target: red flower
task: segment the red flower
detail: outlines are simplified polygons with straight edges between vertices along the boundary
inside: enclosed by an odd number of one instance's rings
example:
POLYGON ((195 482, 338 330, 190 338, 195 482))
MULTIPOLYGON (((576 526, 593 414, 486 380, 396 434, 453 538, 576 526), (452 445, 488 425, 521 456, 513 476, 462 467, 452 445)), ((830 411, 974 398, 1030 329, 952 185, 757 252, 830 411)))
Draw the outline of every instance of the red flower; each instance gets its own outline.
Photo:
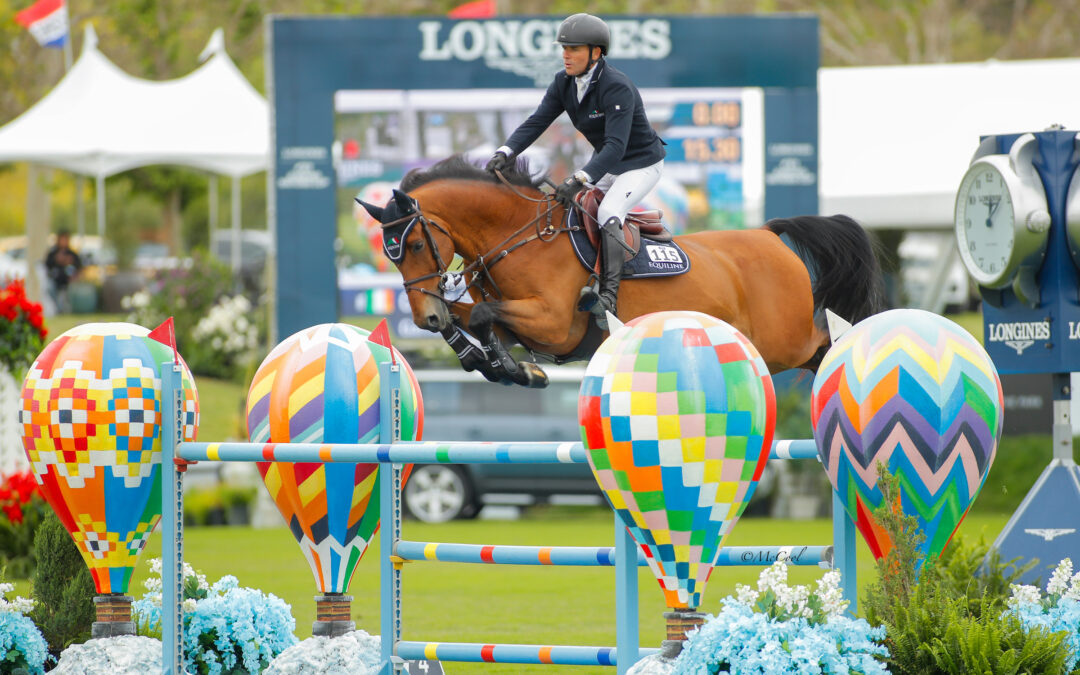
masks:
POLYGON ((3 505, 2 509, 10 521, 14 524, 20 524, 23 520, 23 513, 21 507, 16 503, 9 503, 3 505))

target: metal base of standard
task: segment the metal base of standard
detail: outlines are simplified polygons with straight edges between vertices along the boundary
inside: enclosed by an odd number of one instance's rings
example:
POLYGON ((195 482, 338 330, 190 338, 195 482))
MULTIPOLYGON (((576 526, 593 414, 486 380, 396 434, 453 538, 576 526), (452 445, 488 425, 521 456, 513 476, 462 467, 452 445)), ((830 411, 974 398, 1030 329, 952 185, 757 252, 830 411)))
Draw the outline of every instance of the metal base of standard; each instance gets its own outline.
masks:
POLYGON ((681 653, 683 642, 686 638, 686 634, 700 626, 705 622, 706 614, 690 610, 676 610, 669 612, 665 612, 664 617, 666 621, 666 638, 661 645, 661 653, 665 658, 674 659, 681 653))
POLYGON ((106 594, 93 597, 97 621, 92 624, 92 638, 103 638, 137 634, 135 624, 131 619, 131 604, 134 598, 128 595, 112 594, 106 594))
POLYGON ((334 638, 356 630, 355 623, 351 619, 351 606, 352 596, 339 593, 330 593, 323 595, 315 596, 316 606, 316 619, 313 623, 313 635, 334 638))

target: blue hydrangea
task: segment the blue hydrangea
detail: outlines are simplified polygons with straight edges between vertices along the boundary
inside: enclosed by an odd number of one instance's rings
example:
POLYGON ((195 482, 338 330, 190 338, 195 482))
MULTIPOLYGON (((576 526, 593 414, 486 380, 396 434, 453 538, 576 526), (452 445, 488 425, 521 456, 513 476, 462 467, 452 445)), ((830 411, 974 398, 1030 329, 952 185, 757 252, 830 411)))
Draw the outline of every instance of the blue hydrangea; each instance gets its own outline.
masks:
POLYGON ((700 673, 738 673, 742 675, 770 675, 780 673, 839 673, 860 672, 868 675, 888 672, 881 658, 888 655, 888 649, 879 642, 885 638, 885 628, 872 627, 863 619, 855 619, 845 616, 832 616, 822 623, 814 624, 803 618, 775 620, 730 596, 723 600, 724 606, 718 616, 710 616, 701 628, 690 634, 675 664, 675 672, 700 673))
POLYGON ((1067 635, 1066 643, 1070 652, 1069 659, 1066 663, 1066 670, 1071 672, 1080 660, 1080 601, 1067 597, 1059 597, 1056 602, 1022 603, 1014 605, 1012 609, 1026 627, 1040 626, 1055 632, 1064 631, 1067 635))
MULTIPOLYGON (((276 596, 240 586, 234 576, 227 574, 210 587, 204 599, 185 599, 184 626, 185 667, 189 672, 216 675, 238 672, 261 673, 279 653, 298 642, 293 634, 295 623, 290 606, 276 596)), ((140 634, 155 636, 161 634, 161 592, 150 591, 133 603, 133 612, 140 634)))
POLYGON ((26 672, 30 675, 39 675, 44 673, 44 665, 48 656, 46 643, 40 632, 31 619, 17 612, 0 612, 0 665, 0 673, 26 672))

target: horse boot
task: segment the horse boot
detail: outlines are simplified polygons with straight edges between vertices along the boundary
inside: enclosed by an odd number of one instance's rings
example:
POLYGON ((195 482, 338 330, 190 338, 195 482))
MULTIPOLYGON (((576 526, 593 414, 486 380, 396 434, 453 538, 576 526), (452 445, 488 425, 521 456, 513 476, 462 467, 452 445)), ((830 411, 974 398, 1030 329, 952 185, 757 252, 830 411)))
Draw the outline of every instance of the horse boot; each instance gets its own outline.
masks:
POLYGON ((601 229, 601 244, 599 254, 601 258, 600 276, 595 286, 586 286, 580 292, 578 307, 579 311, 590 311, 595 317, 595 321, 601 330, 608 330, 606 312, 617 315, 617 295, 620 284, 626 246, 622 239, 622 221, 614 215, 604 223, 601 229))

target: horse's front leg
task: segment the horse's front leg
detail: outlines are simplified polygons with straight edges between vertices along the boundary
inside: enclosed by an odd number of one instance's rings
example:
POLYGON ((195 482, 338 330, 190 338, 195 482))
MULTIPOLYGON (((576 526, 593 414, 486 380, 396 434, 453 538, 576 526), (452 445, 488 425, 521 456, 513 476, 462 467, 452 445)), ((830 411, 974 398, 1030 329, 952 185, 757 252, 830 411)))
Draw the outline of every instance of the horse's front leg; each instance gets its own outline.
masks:
POLYGON ((539 366, 530 362, 519 362, 514 359, 495 331, 495 325, 499 316, 499 303, 483 302, 472 306, 468 322, 469 332, 476 336, 483 344, 491 371, 502 374, 504 378, 504 383, 513 383, 532 388, 545 388, 548 383, 548 376, 539 366))

